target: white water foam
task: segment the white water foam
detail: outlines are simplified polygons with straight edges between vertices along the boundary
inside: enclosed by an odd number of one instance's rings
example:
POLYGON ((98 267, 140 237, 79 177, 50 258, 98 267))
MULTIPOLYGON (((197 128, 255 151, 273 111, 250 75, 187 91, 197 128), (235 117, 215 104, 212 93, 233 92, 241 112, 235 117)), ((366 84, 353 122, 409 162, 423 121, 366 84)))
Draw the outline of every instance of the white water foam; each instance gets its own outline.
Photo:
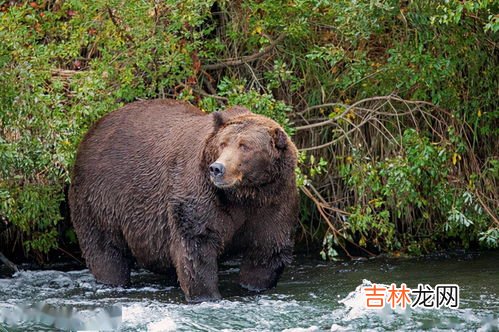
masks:
MULTIPOLYGON (((387 304, 381 309, 367 308, 365 303, 366 299, 365 290, 366 287, 372 287, 373 283, 367 279, 363 279, 362 283, 358 286, 344 298, 337 302, 345 306, 332 311, 335 322, 331 327, 330 331, 348 331, 361 329, 375 331, 389 329, 400 330, 398 329, 409 330, 433 329, 468 330, 467 326, 482 326, 477 330, 484 331, 497 331, 499 328, 499 319, 494 315, 493 311, 479 311, 466 308, 455 309, 443 308, 438 309, 414 307, 408 306, 404 309, 397 306, 394 310, 387 304), (363 325, 367 322, 375 328, 367 328, 363 325)), ((380 287, 388 288, 391 286, 381 283, 375 283, 380 287)))
POLYGON ((176 323, 170 315, 169 309, 160 304, 154 303, 149 304, 139 303, 135 303, 123 307, 123 317, 122 315, 123 328, 129 328, 131 329, 139 327, 145 328, 147 331, 158 332, 175 331, 177 327, 176 323))
MULTIPOLYGON (((408 315, 410 308, 402 309, 399 307, 392 309, 387 305, 380 309, 367 308, 365 304, 366 295, 364 289, 367 287, 372 287, 373 283, 367 279, 363 279, 362 284, 356 287, 356 289, 348 294, 345 298, 338 301, 338 302, 346 306, 346 311, 338 309, 343 315, 345 320, 352 320, 369 315, 376 315, 383 319, 387 319, 394 314, 404 315, 408 315)), ((380 287, 384 287, 388 289, 389 285, 377 283, 376 285, 380 287)))

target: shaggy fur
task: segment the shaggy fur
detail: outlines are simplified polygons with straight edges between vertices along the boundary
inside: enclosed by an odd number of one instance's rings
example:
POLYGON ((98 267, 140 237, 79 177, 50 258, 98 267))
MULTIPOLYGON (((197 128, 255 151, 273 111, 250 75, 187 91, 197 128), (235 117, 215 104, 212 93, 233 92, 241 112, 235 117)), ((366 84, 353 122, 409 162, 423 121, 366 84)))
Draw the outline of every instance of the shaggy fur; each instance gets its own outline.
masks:
POLYGON ((130 268, 133 262, 153 271, 166 271, 173 266, 181 287, 190 302, 219 299, 217 258, 229 248, 244 255, 240 271, 240 284, 247 289, 259 291, 273 287, 292 256, 292 233, 298 219, 298 196, 295 182, 296 148, 277 123, 238 106, 223 112, 207 115, 187 103, 171 100, 152 100, 132 103, 100 119, 89 131, 79 146, 69 195, 71 216, 86 263, 99 282, 114 285, 127 285, 130 279, 130 268), (216 161, 225 163, 226 173, 220 183, 210 176, 209 166, 216 161))

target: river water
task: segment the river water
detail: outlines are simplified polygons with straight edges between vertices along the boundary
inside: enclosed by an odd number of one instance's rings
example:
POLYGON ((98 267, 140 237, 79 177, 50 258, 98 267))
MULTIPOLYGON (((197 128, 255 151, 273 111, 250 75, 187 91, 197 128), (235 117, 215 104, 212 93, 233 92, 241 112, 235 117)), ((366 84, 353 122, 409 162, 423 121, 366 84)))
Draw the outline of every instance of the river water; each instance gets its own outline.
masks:
POLYGON ((237 286, 237 261, 225 262, 220 269, 220 287, 224 300, 216 303, 185 304, 180 289, 167 283, 162 277, 143 270, 133 271, 131 288, 111 288, 96 283, 88 270, 70 271, 64 272, 56 269, 39 271, 22 271, 10 278, 0 279, 0 331, 25 331, 54 330, 54 324, 42 319, 30 320, 20 314, 24 306, 42 303, 52 308, 72 308, 84 318, 86 329, 106 328, 106 322, 98 308, 114 306, 121 309, 121 331, 280 331, 293 332, 370 330, 368 331, 409 330, 499 331, 499 252, 483 252, 479 253, 447 253, 436 256, 416 259, 400 259, 378 258, 362 261, 326 262, 308 257, 296 257, 294 263, 284 273, 277 287, 261 295, 245 293, 237 286), (437 284, 455 284, 459 286, 459 308, 443 307, 439 308, 407 307, 403 309, 398 306, 393 310, 388 305, 381 309, 366 308, 366 293, 361 290, 373 283, 387 287, 393 283, 400 289, 402 282, 414 290, 418 284, 427 284, 434 288, 437 284))

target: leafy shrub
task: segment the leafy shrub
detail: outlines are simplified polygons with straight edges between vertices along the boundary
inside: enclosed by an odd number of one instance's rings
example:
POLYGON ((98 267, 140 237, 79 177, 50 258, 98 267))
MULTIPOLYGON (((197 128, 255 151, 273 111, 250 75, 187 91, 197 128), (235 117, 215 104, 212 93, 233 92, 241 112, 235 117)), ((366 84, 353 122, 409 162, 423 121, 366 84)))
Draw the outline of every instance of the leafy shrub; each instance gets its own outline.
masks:
POLYGON ((281 123, 302 150, 297 182, 309 200, 302 201, 302 238, 325 239, 325 256, 336 256, 340 248, 348 253, 349 244, 369 250, 423 253, 450 244, 465 246, 480 243, 490 248, 498 247, 497 214, 498 191, 497 120, 499 113, 497 93, 498 62, 497 58, 498 1, 379 1, 313 0, 232 2, 228 1, 159 1, 141 2, 68 0, 62 1, 5 2, 0 8, 0 215, 23 234, 25 249, 46 252, 57 246, 59 207, 64 198, 63 188, 68 185, 76 148, 84 133, 96 119, 130 101, 167 96, 187 100, 209 112, 240 103, 281 123), (404 102, 382 97, 397 94, 404 102), (429 102, 436 107, 419 112, 429 102))
POLYGON ((475 201, 474 195, 465 189, 457 188, 448 181, 451 169, 456 162, 454 154, 448 149, 431 143, 427 137, 421 137, 414 129, 407 129, 403 135, 403 144, 405 153, 373 163, 354 154, 351 163, 345 164, 341 173, 348 185, 355 189, 367 202, 350 207, 351 213, 346 226, 354 233, 359 233, 362 239, 370 239, 381 251, 392 251, 413 246, 425 239, 431 239, 435 244, 444 238, 459 238, 462 246, 468 247, 471 241, 476 241, 478 235, 487 225, 482 208, 475 201), (435 218, 443 222, 436 223, 435 218))
POLYGON ((98 118, 128 102, 141 98, 164 96, 166 92, 175 93, 175 86, 193 76, 196 49, 200 47, 205 30, 195 33, 195 28, 202 24, 211 7, 209 3, 174 6, 166 3, 156 8, 152 3, 124 3, 116 1, 66 1, 52 2, 11 3, 4 5, 0 13, 0 65, 2 73, 0 77, 0 153, 1 167, 0 191, 2 199, 0 214, 24 233, 25 249, 46 252, 57 246, 57 224, 60 219, 59 207, 64 198, 63 187, 68 183, 77 145, 89 126, 98 118))

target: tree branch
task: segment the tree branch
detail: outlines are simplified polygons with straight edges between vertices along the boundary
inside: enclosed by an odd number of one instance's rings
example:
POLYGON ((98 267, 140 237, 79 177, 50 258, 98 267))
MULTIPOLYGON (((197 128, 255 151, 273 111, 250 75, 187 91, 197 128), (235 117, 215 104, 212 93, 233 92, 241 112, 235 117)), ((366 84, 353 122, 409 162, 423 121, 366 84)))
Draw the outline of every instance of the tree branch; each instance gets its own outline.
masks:
POLYGON ((112 22, 116 27, 121 35, 126 38, 129 42, 134 43, 134 41, 132 37, 120 26, 111 8, 112 7, 106 6, 107 10, 108 13, 112 22))
POLYGON ((285 34, 282 34, 259 52, 248 56, 243 56, 239 58, 226 59, 221 62, 213 64, 208 64, 202 65, 202 69, 207 70, 214 70, 221 69, 226 67, 242 65, 256 60, 264 56, 273 50, 273 48, 285 38, 285 34))

